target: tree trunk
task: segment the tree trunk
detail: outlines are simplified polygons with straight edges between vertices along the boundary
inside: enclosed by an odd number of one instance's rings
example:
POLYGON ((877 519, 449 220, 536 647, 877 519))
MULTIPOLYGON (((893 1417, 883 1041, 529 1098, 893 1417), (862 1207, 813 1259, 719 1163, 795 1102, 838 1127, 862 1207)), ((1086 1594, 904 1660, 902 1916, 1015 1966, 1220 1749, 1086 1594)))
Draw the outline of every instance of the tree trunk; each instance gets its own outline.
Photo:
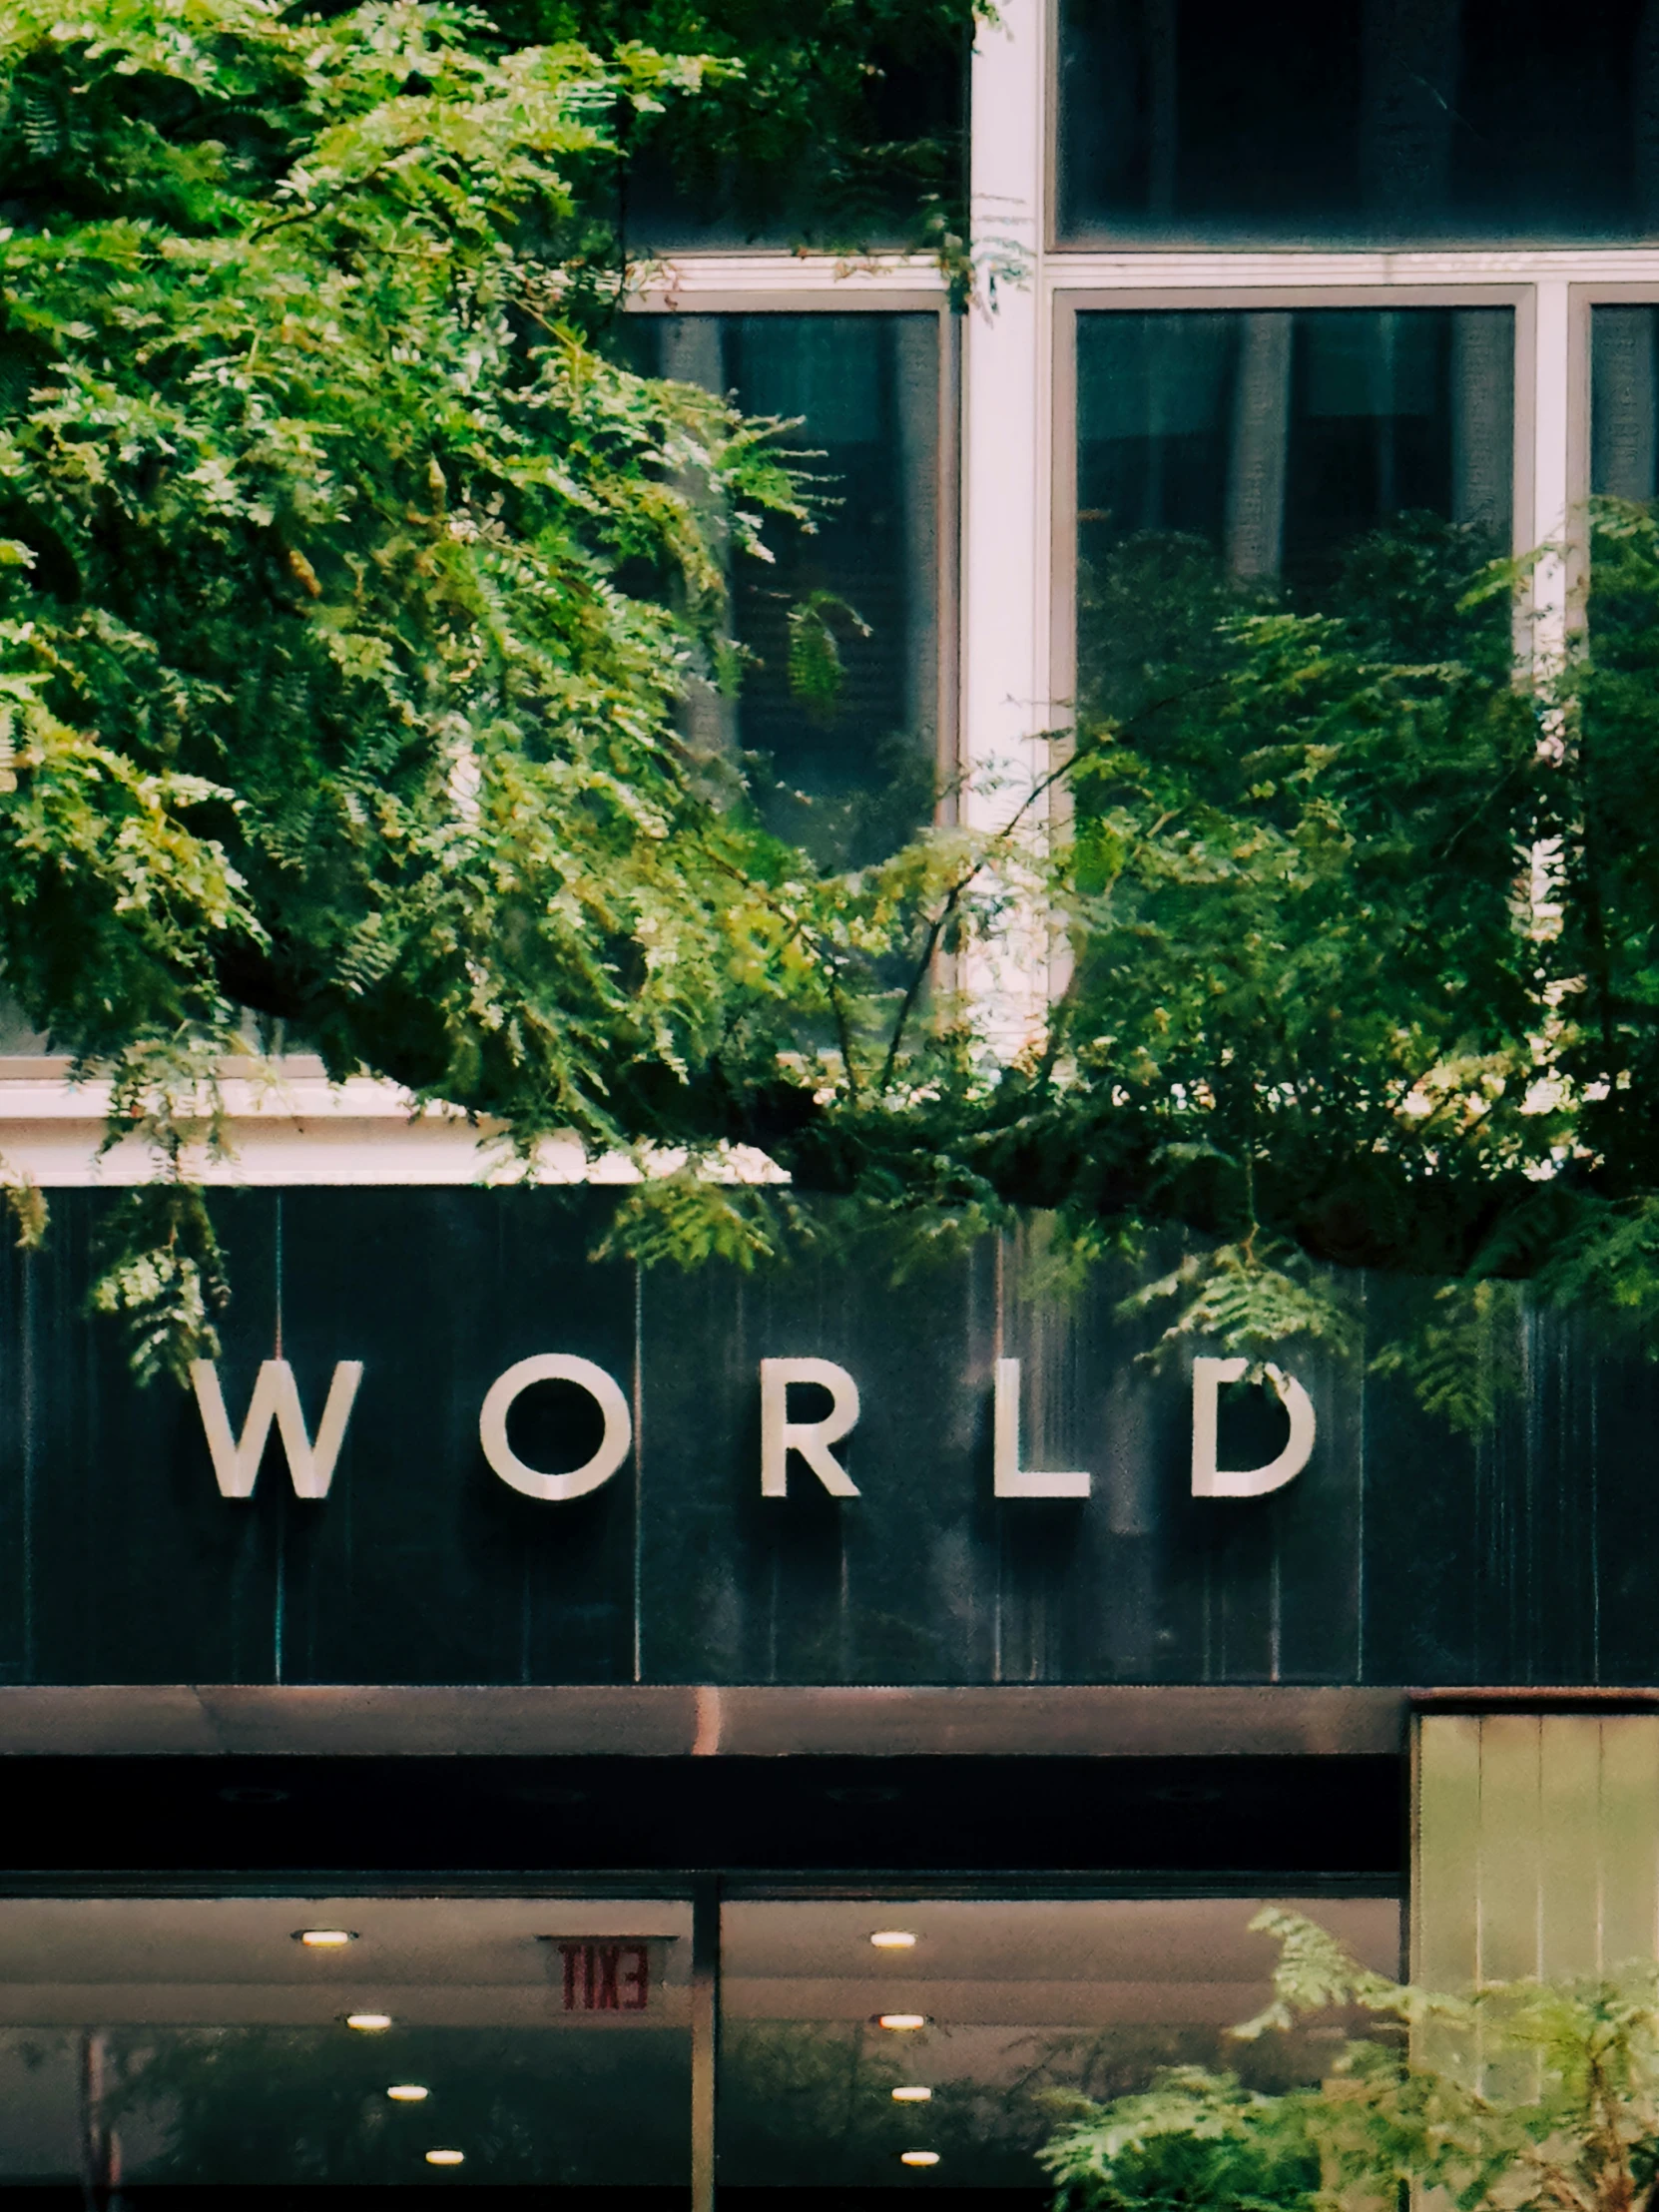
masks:
POLYGON ((896 417, 900 472, 904 610, 907 642, 904 679, 906 731, 919 750, 931 757, 936 747, 938 718, 939 402, 939 335, 931 318, 905 315, 895 319, 896 417))
POLYGON ((1275 577, 1282 565, 1290 419, 1294 316, 1287 311, 1243 314, 1229 479, 1226 528, 1228 565, 1235 578, 1249 580, 1275 577))
POLYGON ((1458 64, 1461 0, 1364 0, 1360 169, 1362 205, 1374 228, 1412 238, 1448 229, 1451 140, 1458 64))
POLYGON ((1592 428, 1592 489, 1621 498, 1642 501, 1653 499, 1656 489, 1655 381, 1655 310, 1645 305, 1596 307, 1593 311, 1592 428))
POLYGON ((1145 26, 1148 111, 1148 212, 1156 226, 1167 226, 1174 216, 1179 145, 1178 58, 1179 0, 1145 0, 1145 26))
POLYGON ((1645 0, 1638 23, 1631 71, 1633 175, 1636 225, 1640 236, 1647 240, 1659 235, 1659 0, 1645 0))
MULTIPOLYGON (((696 385, 717 395, 726 391, 723 331, 718 317, 670 314, 663 317, 661 373, 667 379, 696 385)), ((720 692, 711 669, 689 676, 680 718, 688 750, 698 761, 713 762, 734 760, 738 749, 737 703, 720 692)), ((697 497, 697 486, 687 486, 689 496, 697 497)))
POLYGON ((1507 535, 1512 511, 1513 317, 1502 311, 1475 309, 1454 312, 1452 326, 1452 515, 1455 522, 1476 526, 1501 538, 1507 535))

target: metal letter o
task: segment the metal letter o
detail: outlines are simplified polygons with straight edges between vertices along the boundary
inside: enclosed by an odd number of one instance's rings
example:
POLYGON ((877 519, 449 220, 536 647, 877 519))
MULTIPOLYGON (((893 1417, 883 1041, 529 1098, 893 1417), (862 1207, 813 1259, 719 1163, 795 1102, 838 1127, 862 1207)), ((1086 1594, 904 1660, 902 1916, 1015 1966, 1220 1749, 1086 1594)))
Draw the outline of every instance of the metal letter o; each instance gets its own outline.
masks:
POLYGON ((615 1380, 593 1362, 573 1356, 543 1355, 521 1361, 502 1374, 489 1388, 480 1410, 479 1431, 483 1452, 494 1472, 508 1485, 527 1496, 543 1501, 562 1502, 584 1495, 605 1483, 625 1461, 632 1443, 632 1424, 628 1401, 615 1380), (519 1459, 509 1446, 506 1421, 511 1406, 522 1390, 539 1382, 568 1382, 586 1390, 600 1407, 605 1430, 598 1450, 588 1462, 566 1474, 540 1472, 519 1459))

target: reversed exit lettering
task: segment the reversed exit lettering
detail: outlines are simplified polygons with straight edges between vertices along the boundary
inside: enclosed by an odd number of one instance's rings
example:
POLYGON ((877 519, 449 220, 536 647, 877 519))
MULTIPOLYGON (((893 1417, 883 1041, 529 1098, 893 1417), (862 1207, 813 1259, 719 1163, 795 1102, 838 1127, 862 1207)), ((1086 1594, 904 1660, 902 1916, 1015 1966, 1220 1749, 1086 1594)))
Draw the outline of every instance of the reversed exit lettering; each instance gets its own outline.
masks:
POLYGON ((567 2013, 639 2013, 649 2009, 653 1984, 650 1943, 638 1940, 590 1938, 558 1940, 555 1946, 562 1961, 563 2010, 567 2013))

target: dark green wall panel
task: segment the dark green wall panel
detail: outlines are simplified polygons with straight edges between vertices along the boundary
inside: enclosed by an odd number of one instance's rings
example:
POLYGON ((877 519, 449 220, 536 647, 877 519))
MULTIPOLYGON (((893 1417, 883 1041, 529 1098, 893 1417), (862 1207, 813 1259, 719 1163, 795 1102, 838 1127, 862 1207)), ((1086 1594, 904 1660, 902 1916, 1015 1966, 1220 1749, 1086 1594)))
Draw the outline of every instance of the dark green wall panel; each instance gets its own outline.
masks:
MULTIPOLYGON (((1272 1496, 1215 1500, 1190 1494, 1191 1375, 1141 1362, 1159 1324, 1117 1318, 1130 1277, 1104 1268, 1070 1299, 1029 1293, 1031 1253, 991 1243, 897 1283, 882 1253, 748 1275, 720 1265, 689 1274, 591 1260, 612 1206, 604 1190, 298 1189, 228 1194, 217 1201, 237 1287, 219 1370, 238 1429, 262 1359, 288 1359, 313 1432, 336 1360, 362 1359, 365 1373, 327 1499, 296 1499, 274 1440, 252 1500, 220 1496, 195 1401, 170 1385, 133 1386, 115 1326, 86 1315, 99 1193, 57 1193, 46 1251, 0 1258, 0 1681, 45 1683, 1166 1682, 1649 1684, 1659 1677, 1659 1519, 1652 1507, 1659 1375, 1564 1323, 1526 1322, 1516 1345, 1526 1383, 1478 1438, 1457 1437, 1355 1358, 1297 1363, 1318 1414, 1319 1441, 1305 1470, 1272 1496), (602 1488, 562 1504, 521 1497, 490 1470, 478 1441, 478 1409, 491 1381, 519 1359, 550 1351, 594 1360, 643 1412, 634 1454, 602 1488), (858 1380, 863 1414, 840 1451, 860 1495, 833 1498, 797 1462, 785 1500, 761 1496, 759 1362, 807 1354, 839 1362, 858 1380), (1093 1474, 1087 1499, 996 1499, 992 1484, 992 1382, 998 1357, 1021 1361, 1023 1465, 1093 1474)), ((533 1465, 568 1468, 593 1449, 597 1421, 581 1392, 559 1384, 520 1401, 510 1435, 533 1465)), ((1271 1457, 1284 1416, 1229 1403, 1222 1429, 1230 1464, 1271 1457)), ((1429 1293, 1372 1283, 1365 1305, 1373 1345, 1429 1293)))

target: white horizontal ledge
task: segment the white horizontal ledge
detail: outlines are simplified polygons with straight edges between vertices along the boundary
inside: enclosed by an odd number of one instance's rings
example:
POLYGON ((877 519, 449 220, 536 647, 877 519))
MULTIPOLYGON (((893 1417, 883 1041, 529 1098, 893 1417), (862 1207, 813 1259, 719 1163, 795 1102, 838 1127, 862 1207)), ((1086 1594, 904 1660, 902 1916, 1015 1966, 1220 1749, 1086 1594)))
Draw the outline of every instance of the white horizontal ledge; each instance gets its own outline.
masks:
MULTIPOLYGON (((407 1186, 630 1184, 642 1179, 634 1161, 621 1155, 590 1157, 575 1136, 546 1137, 527 1162, 513 1152, 504 1124, 437 1104, 420 1107, 395 1084, 363 1076, 331 1083, 318 1060, 294 1057, 279 1062, 228 1061, 220 1073, 224 1157, 212 1157, 206 1142, 186 1148, 182 1164, 189 1179, 217 1187, 407 1186)), ((31 1177, 41 1188, 124 1188, 155 1178, 156 1156, 137 1136, 104 1150, 111 1088, 106 1081, 71 1082, 68 1059, 0 1058, 0 1165, 31 1177)), ((782 1170, 753 1147, 729 1146, 721 1150, 716 1179, 748 1183, 783 1180, 782 1170)), ((683 1165, 685 1154, 664 1147, 652 1155, 651 1172, 667 1174, 683 1165)))
POLYGON ((1659 283, 1659 248, 1634 249, 1455 249, 1380 252, 1376 251, 1062 250, 1044 257, 1043 281, 1053 291, 1098 288, 1196 288, 1344 286, 1519 285, 1551 280, 1588 284, 1659 283))
MULTIPOLYGON (((187 1150, 184 1166, 192 1178, 213 1186, 373 1185, 462 1185, 523 1180, 528 1170, 512 1154, 499 1124, 470 1122, 454 1109, 418 1108, 398 1086, 366 1077, 331 1084, 315 1060, 295 1060, 266 1072, 257 1062, 229 1063, 221 1082, 228 1156, 215 1160, 204 1145, 187 1150)), ((111 1091, 107 1081, 70 1082, 68 1060, 0 1058, 0 1160, 45 1188, 130 1187, 155 1176, 155 1157, 137 1136, 103 1151, 111 1091)), ((634 1181, 636 1173, 626 1161, 589 1162, 576 1138, 547 1140, 535 1156, 534 1175, 546 1183, 634 1181)))
POLYGON ((642 282, 628 304, 663 311, 682 305, 712 307, 729 294, 737 299, 782 300, 804 295, 807 301, 830 295, 849 306, 867 301, 893 305, 892 294, 914 296, 927 305, 937 306, 947 294, 947 281, 937 263, 929 256, 909 254, 838 255, 814 253, 699 254, 664 255, 642 271, 642 282))

